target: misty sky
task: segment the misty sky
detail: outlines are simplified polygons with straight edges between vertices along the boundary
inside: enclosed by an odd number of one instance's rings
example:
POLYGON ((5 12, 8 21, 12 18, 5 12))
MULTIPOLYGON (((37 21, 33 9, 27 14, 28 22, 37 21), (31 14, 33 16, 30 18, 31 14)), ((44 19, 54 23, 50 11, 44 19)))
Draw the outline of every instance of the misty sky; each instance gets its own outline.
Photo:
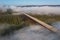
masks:
POLYGON ((46 4, 51 5, 60 5, 60 0, 0 0, 0 4, 7 5, 48 5, 46 4))

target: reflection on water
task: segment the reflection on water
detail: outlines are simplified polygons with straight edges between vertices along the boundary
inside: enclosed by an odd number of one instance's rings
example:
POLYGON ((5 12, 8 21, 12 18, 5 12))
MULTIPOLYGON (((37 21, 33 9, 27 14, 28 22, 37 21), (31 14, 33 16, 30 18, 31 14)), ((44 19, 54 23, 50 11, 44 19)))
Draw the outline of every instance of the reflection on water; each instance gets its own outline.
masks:
MULTIPOLYGON (((0 40, 60 40, 60 38, 57 34, 53 33, 50 31, 46 29, 39 25, 31 25, 31 26, 24 28, 23 28, 19 30, 14 32, 14 34, 3 36, 5 37, 0 37, 0 40)), ((58 21, 57 23, 53 23, 52 25, 58 28, 60 28, 60 23, 58 21)))

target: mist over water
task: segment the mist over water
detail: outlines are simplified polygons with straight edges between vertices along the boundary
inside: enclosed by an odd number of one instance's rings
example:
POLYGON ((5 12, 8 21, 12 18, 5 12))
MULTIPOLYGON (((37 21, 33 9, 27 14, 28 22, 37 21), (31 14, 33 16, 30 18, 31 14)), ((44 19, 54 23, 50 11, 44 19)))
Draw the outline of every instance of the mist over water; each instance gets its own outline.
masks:
POLYGON ((35 14, 57 14, 55 15, 60 14, 60 7, 54 7, 44 6, 42 7, 10 7, 12 10, 17 12, 24 13, 29 13, 32 14, 30 13, 35 14))
POLYGON ((0 6, 0 10, 4 11, 3 12, 8 10, 6 9, 10 9, 9 8, 13 10, 15 12, 19 12, 14 15, 16 15, 20 13, 21 14, 25 13, 36 14, 43 14, 44 16, 44 14, 48 15, 51 14, 60 15, 60 7, 52 7, 48 6, 36 7, 21 7, 11 6, 7 7, 6 5, 6 7, 0 6))
MULTIPOLYGON (((14 32, 13 34, 8 35, 1 37, 3 36, 0 36, 0 40, 60 40, 60 36, 46 29, 39 25, 31 25, 28 27, 26 27, 14 32)), ((60 22, 55 22, 57 23, 52 23, 53 26, 59 28, 60 30, 60 22)))
MULTIPOLYGON (((60 36, 46 29, 39 25, 30 25, 30 26, 23 28, 19 30, 14 31, 14 33, 9 35, 4 36, 0 36, 0 40, 60 40, 60 36)), ((18 14, 21 13, 26 13, 39 14, 50 14, 48 15, 53 14, 58 14, 59 16, 60 12, 60 7, 50 7, 46 6, 42 7, 19 7, 11 6, 10 8, 14 11, 20 12, 18 14)), ((56 28, 60 30, 60 22, 56 22, 54 23, 51 24, 56 28)), ((17 15, 17 13, 15 14, 17 15)), ((3 26, 4 26, 4 25, 3 24, 3 26)), ((2 26, 2 28, 3 28, 3 27, 2 26)))

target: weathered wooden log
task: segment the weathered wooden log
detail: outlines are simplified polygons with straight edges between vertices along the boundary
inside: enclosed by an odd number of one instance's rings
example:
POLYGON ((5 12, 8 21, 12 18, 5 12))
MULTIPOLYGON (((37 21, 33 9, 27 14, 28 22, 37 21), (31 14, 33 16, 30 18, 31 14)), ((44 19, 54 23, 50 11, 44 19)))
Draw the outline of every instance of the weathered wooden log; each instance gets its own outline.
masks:
POLYGON ((60 31, 52 26, 47 24, 44 22, 40 20, 39 20, 36 18, 24 13, 24 15, 35 21, 44 27, 53 32, 56 32, 60 33, 60 31))

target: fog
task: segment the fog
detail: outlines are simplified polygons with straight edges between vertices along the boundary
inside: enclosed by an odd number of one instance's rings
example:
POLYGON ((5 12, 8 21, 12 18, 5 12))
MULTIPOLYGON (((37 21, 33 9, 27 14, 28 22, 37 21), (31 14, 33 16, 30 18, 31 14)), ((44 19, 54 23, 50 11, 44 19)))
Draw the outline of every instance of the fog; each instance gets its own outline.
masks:
POLYGON ((39 14, 60 14, 60 7, 52 7, 44 6, 42 7, 10 7, 13 11, 22 13, 26 13, 39 14))
POLYGON ((23 7, 11 6, 0 6, 0 10, 4 11, 3 12, 7 10, 9 8, 13 10, 15 12, 23 13, 27 13, 38 14, 58 14, 59 16, 60 12, 60 7, 52 7, 48 6, 36 7, 23 7))
MULTIPOLYGON (((52 32, 47 29, 46 29, 40 25, 31 25, 27 27, 26 27, 14 32, 13 34, 4 36, 2 38, 0 35, 0 40, 60 40, 60 35, 57 34, 52 32)), ((52 23, 53 26, 60 29, 60 22, 55 22, 57 23, 52 23), (58 27, 58 25, 59 25, 59 26, 58 27)))

